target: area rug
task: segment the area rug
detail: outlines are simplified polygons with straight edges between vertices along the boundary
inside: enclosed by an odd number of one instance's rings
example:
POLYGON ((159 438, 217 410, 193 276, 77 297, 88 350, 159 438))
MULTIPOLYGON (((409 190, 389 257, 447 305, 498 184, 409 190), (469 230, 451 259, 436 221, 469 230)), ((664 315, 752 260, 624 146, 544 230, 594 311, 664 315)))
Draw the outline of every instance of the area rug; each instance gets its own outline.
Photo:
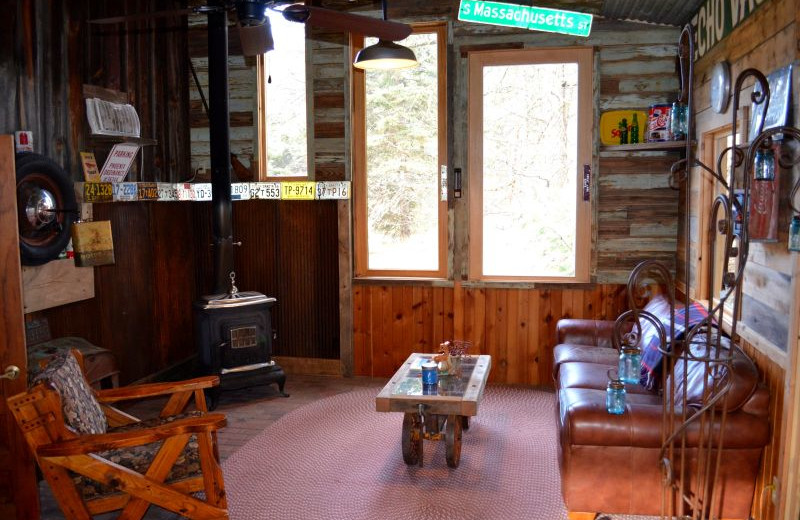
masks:
POLYGON ((229 509, 233 520, 281 519, 326 520, 403 520, 444 519, 566 520, 567 516, 560 493, 560 481, 556 449, 555 396, 547 391, 489 386, 469 429, 464 431, 460 466, 454 470, 446 465, 444 442, 424 441, 423 467, 405 465, 400 448, 402 413, 376 413, 374 404, 379 388, 358 390, 317 401, 291 412, 252 439, 223 463, 229 509))

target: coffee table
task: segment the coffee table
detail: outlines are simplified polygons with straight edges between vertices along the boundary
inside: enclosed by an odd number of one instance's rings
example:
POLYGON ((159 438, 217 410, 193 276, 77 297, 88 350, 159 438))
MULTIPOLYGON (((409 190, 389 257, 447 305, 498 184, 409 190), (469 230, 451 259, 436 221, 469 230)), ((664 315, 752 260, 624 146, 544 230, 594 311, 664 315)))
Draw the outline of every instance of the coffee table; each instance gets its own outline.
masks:
POLYGON ((452 357, 453 366, 449 373, 439 375, 437 385, 422 385, 421 364, 433 358, 435 354, 412 353, 376 397, 376 411, 381 412, 404 412, 401 443, 404 462, 410 465, 423 463, 423 440, 445 440, 447 465, 451 467, 458 467, 460 461, 462 429, 469 429, 469 417, 476 416, 491 366, 491 356, 485 355, 452 357))

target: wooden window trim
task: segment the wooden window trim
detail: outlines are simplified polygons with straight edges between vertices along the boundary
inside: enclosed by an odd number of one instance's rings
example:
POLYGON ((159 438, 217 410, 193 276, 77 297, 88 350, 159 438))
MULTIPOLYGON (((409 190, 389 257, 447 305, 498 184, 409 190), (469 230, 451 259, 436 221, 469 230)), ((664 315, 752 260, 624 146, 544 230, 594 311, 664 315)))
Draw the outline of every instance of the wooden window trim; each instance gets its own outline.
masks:
MULTIPOLYGON (((366 164, 366 113, 365 109, 366 81, 365 71, 352 67, 352 126, 351 131, 352 139, 354 226, 354 268, 356 277, 367 278, 417 278, 444 279, 448 277, 448 212, 447 201, 438 201, 439 233, 438 270, 384 270, 368 269, 368 243, 366 183, 367 179, 366 164)), ((438 76, 438 118, 439 123, 438 148, 439 164, 447 166, 447 27, 444 22, 430 22, 412 24, 412 34, 433 33, 437 34, 438 76)), ((354 61, 356 53, 364 47, 364 35, 352 34, 350 40, 350 62, 354 61)))
POLYGON ((469 266, 468 271, 470 280, 525 281, 563 283, 585 283, 590 281, 591 252, 592 202, 583 200, 582 165, 592 165, 593 129, 593 71, 594 51, 592 47, 556 47, 558 48, 508 49, 471 52, 468 59, 468 139, 467 147, 469 187, 468 193, 469 221, 469 266), (576 184, 576 230, 575 275, 570 277, 501 276, 483 274, 483 225, 482 218, 483 196, 483 149, 482 145, 483 131, 483 67, 487 65, 501 65, 553 63, 563 63, 574 62, 579 65, 578 106, 578 152, 577 161, 580 171, 575 173, 578 180, 576 184))

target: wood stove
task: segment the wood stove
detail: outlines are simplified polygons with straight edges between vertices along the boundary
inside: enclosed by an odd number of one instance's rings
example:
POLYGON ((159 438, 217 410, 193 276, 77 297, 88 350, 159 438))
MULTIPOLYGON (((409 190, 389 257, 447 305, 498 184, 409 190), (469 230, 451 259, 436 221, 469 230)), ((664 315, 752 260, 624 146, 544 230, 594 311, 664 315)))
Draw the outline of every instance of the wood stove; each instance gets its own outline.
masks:
POLYGON ((255 291, 239 292, 234 283, 234 273, 230 273, 232 287, 227 293, 205 296, 194 304, 196 333, 199 363, 203 374, 220 376, 220 385, 209 393, 209 408, 216 408, 220 391, 276 382, 280 395, 289 396, 284 392, 285 372, 271 359, 273 334, 270 310, 277 300, 255 291))
POLYGON ((233 270, 233 246, 241 244, 233 240, 231 186, 230 135, 228 93, 228 40, 227 31, 228 19, 225 9, 211 9, 207 11, 208 21, 209 75, 209 102, 210 156, 212 195, 212 228, 214 255, 214 295, 205 297, 194 303, 196 336, 200 368, 203 373, 220 376, 220 385, 209 392, 210 408, 216 407, 221 390, 264 384, 277 383, 281 395, 289 397, 284 393, 285 373, 271 358, 273 334, 271 326, 270 308, 276 303, 276 299, 257 292, 237 292, 233 270))

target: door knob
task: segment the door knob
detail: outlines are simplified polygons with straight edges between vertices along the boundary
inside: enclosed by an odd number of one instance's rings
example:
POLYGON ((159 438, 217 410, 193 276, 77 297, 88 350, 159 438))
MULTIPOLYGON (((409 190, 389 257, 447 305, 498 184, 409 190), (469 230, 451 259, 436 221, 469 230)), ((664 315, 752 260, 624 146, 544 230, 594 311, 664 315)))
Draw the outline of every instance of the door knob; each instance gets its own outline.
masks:
POLYGON ((4 379, 14 380, 18 377, 20 373, 20 369, 15 365, 11 365, 7 367, 2 375, 0 375, 0 379, 6 378, 4 379))

